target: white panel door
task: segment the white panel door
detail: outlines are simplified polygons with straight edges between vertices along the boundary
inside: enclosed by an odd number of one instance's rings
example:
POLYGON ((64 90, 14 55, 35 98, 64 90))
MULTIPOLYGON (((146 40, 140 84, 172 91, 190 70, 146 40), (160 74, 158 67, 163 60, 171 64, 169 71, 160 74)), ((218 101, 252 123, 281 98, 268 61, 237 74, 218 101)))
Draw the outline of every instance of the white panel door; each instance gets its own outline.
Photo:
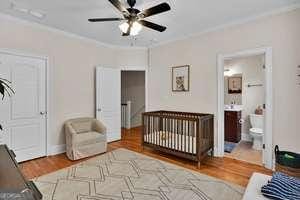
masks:
POLYGON ((97 95, 96 104, 96 113, 97 119, 104 123, 107 129, 108 142, 119 140, 121 139, 121 73, 120 69, 106 68, 99 67, 96 71, 97 74, 96 79, 96 90, 97 95))
POLYGON ((15 93, 11 98, 5 97, 4 101, 0 101, 0 122, 3 126, 3 131, 0 131, 0 142, 6 144, 15 152, 17 161, 23 161, 41 157, 46 155, 46 61, 42 59, 0 53, 0 77, 8 80, 12 82, 12 87, 15 93))

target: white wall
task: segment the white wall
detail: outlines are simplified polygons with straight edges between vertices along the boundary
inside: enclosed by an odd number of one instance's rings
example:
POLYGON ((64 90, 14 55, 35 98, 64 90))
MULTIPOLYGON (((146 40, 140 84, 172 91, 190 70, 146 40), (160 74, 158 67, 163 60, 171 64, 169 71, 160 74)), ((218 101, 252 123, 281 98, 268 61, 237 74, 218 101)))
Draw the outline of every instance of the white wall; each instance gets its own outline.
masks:
MULTIPOLYGON (((264 84, 264 71, 263 67, 264 63, 264 55, 259 55, 257 56, 253 56, 233 59, 225 61, 224 65, 226 69, 230 69, 233 73, 237 74, 241 74, 243 83, 242 94, 238 96, 241 98, 241 102, 240 102, 243 107, 242 114, 242 119, 245 121, 242 125, 242 133, 249 134, 249 130, 251 126, 250 121, 249 115, 254 113, 255 109, 259 106, 261 106, 265 103, 265 99, 264 86, 258 87, 248 87, 248 84, 264 84)), ((228 90, 225 86, 225 103, 226 103, 230 102, 230 96, 233 94, 228 94, 228 90), (227 98, 227 102, 226 101, 227 98)))
POLYGON ((63 124, 67 119, 75 117, 93 117, 95 104, 95 89, 94 85, 95 75, 95 66, 118 67, 123 65, 130 66, 147 66, 147 50, 139 50, 118 48, 102 45, 92 41, 84 40, 69 36, 58 31, 53 31, 43 27, 1 15, 0 18, 0 48, 15 50, 25 53, 41 55, 49 57, 50 65, 50 108, 49 113, 51 114, 50 123, 50 139, 52 145, 59 145, 65 143, 63 128, 63 124))
POLYGON ((143 71, 122 71, 122 103, 126 103, 127 101, 131 101, 131 127, 137 127, 142 125, 141 113, 145 112, 145 72, 143 71))
POLYGON ((297 84, 297 78, 296 73, 297 67, 300 63, 300 28, 299 24, 300 18, 300 9, 274 16, 264 18, 241 25, 231 27, 163 45, 151 48, 150 53, 149 82, 149 106, 150 110, 164 109, 184 111, 205 112, 217 114, 217 56, 219 53, 224 54, 232 53, 243 50, 269 46, 273 48, 273 130, 273 144, 279 144, 282 149, 300 152, 300 135, 299 130, 300 108, 300 88, 297 84), (191 91, 188 93, 171 93, 171 66, 191 64, 191 91))

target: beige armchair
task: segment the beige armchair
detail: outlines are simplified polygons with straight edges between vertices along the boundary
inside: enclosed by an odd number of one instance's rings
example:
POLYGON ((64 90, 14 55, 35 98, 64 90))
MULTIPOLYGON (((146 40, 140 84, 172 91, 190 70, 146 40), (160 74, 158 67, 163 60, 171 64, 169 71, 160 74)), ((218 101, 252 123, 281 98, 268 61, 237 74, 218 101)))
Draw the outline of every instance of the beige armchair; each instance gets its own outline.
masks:
POLYGON ((65 122, 66 146, 66 151, 68 158, 72 160, 76 160, 87 157, 106 152, 107 148, 107 144, 106 127, 102 123, 95 119, 91 118, 80 118, 76 119, 72 119, 65 122))

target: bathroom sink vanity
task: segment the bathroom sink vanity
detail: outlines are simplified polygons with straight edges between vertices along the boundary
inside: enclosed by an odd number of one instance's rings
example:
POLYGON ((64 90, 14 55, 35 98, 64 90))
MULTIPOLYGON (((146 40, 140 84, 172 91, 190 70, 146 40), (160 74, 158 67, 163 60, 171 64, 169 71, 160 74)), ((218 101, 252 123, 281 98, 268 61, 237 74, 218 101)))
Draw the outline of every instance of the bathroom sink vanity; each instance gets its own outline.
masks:
POLYGON ((241 133, 242 125, 241 121, 242 115, 242 109, 235 108, 231 109, 230 108, 228 109, 225 108, 224 125, 225 123, 225 141, 236 143, 240 142, 241 138, 241 133))

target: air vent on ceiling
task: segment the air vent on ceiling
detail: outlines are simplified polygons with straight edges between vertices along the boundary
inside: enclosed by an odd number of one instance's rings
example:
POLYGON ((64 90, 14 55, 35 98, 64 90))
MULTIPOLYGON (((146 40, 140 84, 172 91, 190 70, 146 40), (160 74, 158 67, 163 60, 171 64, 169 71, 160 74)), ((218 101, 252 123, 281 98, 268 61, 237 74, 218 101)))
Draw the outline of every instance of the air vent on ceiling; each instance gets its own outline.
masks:
POLYGON ((46 14, 42 12, 35 10, 26 8, 19 6, 14 3, 11 3, 11 4, 10 8, 15 11, 29 15, 39 19, 44 19, 46 16, 46 14))

